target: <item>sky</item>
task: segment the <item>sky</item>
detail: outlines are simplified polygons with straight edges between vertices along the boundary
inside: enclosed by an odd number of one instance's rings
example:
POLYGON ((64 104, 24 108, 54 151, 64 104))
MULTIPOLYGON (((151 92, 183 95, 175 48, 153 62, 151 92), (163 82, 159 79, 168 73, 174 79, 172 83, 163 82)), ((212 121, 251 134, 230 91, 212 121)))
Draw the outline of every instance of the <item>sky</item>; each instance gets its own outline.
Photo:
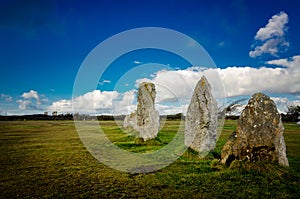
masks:
MULTIPOLYGON (((236 100, 247 99, 256 92, 265 92, 275 101, 280 112, 285 112, 288 104, 300 105, 300 16, 299 12, 300 2, 296 0, 285 0, 245 1, 241 0, 221 1, 179 0, 139 0, 110 0, 88 1, 64 0, 0 0, 0 115, 11 115, 34 114, 56 111, 60 113, 70 113, 77 112, 89 114, 128 114, 136 108, 136 94, 139 83, 146 81, 155 82, 157 92, 156 107, 161 114, 169 114, 185 112, 195 85, 202 75, 206 76, 212 87, 212 92, 217 99, 220 108, 236 100), (88 83, 92 76, 99 74, 96 84, 88 86, 85 92, 77 93, 76 81, 80 75, 80 70, 89 60, 89 56, 99 46, 125 31, 149 27, 154 27, 172 30, 187 36, 202 46, 212 60, 214 64, 195 65, 185 58, 167 50, 147 48, 130 51, 117 57, 107 66, 99 64, 94 69, 98 72, 87 74, 84 80, 88 83)), ((103 53, 113 54, 123 48, 122 42, 108 49, 103 49, 103 53)), ((128 45, 134 45, 144 35, 140 34, 128 41, 128 45)), ((152 35, 164 43, 169 37, 158 34, 152 35)), ((181 48, 187 52, 194 47, 194 42, 181 48)), ((97 58, 101 64, 104 58, 100 53, 97 58)), ((180 41, 174 40, 168 45, 180 43, 180 41)))

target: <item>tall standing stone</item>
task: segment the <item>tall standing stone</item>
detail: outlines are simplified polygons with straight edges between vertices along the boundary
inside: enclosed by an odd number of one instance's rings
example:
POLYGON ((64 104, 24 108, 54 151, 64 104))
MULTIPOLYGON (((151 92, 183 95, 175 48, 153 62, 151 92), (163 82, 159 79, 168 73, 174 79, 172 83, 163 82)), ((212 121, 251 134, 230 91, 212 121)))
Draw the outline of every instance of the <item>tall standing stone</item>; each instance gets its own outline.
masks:
POLYGON ((159 115, 158 111, 155 110, 155 100, 156 94, 155 87, 154 83, 144 82, 139 85, 138 95, 137 99, 138 101, 137 110, 129 115, 125 117, 123 126, 125 127, 132 126, 135 130, 139 132, 139 137, 143 138, 144 141, 150 139, 154 138, 157 136, 159 129, 159 115))
POLYGON ((195 88, 186 114, 185 129, 185 145, 196 151, 198 151, 200 156, 205 156, 210 150, 214 149, 217 139, 217 104, 211 92, 211 87, 204 75, 197 84, 195 88))
POLYGON ((230 164, 234 160, 247 160, 254 162, 259 160, 264 161, 275 161, 282 165, 288 166, 289 164, 286 155, 286 147, 283 135, 284 129, 280 115, 273 100, 272 100, 267 96, 261 93, 256 93, 251 98, 240 116, 236 130, 231 137, 223 147, 221 155, 221 162, 223 163, 230 164))

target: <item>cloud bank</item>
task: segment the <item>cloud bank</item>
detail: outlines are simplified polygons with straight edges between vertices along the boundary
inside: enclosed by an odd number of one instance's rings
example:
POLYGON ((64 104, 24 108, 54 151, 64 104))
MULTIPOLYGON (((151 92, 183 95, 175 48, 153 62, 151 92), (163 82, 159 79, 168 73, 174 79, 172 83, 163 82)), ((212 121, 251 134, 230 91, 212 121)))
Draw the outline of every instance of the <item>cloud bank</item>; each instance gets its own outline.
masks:
POLYGON ((262 68, 242 67, 229 67, 224 69, 220 69, 220 74, 222 78, 226 91, 227 97, 242 95, 250 95, 255 92, 264 92, 276 94, 285 93, 293 94, 300 93, 300 56, 295 56, 290 59, 281 59, 269 61, 268 60, 267 64, 277 65, 282 67, 273 68, 261 67, 262 68))
MULTIPOLYGON (((213 95, 218 98, 219 106, 225 106, 224 98, 235 98, 241 96, 249 96, 257 92, 263 92, 269 94, 289 94, 295 96, 300 96, 300 55, 284 59, 277 59, 266 62, 268 66, 272 65, 274 67, 269 67, 263 66, 259 68, 247 67, 228 67, 223 69, 217 68, 192 67, 184 70, 159 70, 148 79, 136 79, 136 88, 128 91, 124 93, 120 93, 116 91, 103 91, 95 90, 73 99, 74 100, 61 100, 52 103, 48 110, 63 112, 72 112, 72 103, 76 111, 83 113, 102 114, 127 114, 136 109, 136 94, 139 83, 146 81, 155 83, 157 92, 156 103, 156 107, 160 114, 174 114, 180 112, 185 113, 195 86, 203 74, 206 76, 211 85, 213 95)), ((280 111, 285 113, 286 107, 290 100, 285 97, 272 97, 277 104, 280 111)), ((31 95, 27 94, 25 96, 35 97, 33 91, 31 95)))

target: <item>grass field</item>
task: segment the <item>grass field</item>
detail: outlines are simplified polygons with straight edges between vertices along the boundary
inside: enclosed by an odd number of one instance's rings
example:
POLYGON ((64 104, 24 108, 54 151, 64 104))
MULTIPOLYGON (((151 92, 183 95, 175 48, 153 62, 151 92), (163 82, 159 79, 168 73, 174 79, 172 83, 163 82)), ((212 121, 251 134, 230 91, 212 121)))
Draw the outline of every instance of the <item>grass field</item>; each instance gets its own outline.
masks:
MULTIPOLYGON (((300 127, 290 123, 285 123, 285 139, 287 147, 287 154, 290 164, 289 169, 273 163, 252 163, 237 162, 230 167, 225 166, 218 163, 221 149, 230 133, 235 129, 236 121, 228 120, 225 124, 216 149, 203 159, 199 159, 193 151, 187 150, 180 158, 170 165, 156 172, 145 174, 130 174, 112 169, 97 161, 85 148, 81 142, 72 121, 20 121, 0 122, 0 146, 1 150, 0 157, 0 198, 238 198, 300 198, 300 127)), ((109 139, 123 149, 135 152, 144 152, 156 150, 170 142, 176 133, 179 123, 178 121, 167 121, 164 127, 160 132, 157 139, 148 143, 136 144, 135 137, 124 133, 113 121, 101 122, 101 126, 109 139)))

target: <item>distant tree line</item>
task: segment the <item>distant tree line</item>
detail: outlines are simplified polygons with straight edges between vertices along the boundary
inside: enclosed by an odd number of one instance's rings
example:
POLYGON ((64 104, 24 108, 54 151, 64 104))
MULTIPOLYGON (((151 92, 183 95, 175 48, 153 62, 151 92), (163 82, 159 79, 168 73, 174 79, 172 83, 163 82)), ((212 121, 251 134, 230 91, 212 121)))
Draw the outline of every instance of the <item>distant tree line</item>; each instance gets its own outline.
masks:
MULTIPOLYGON (((16 121, 31 120, 80 120, 85 121, 97 120, 101 121, 112 120, 125 120, 123 119, 127 116, 125 115, 119 115, 115 116, 111 115, 104 115, 92 116, 87 114, 83 114, 75 113, 74 115, 70 113, 66 113, 68 114, 49 115, 45 114, 22 115, 4 116, 0 116, 0 121, 13 121, 18 120, 16 121)), ((161 119, 174 120, 178 120, 185 119, 184 115, 181 113, 177 113, 179 114, 171 115, 164 115, 160 116, 161 119)))
POLYGON ((287 106, 288 109, 287 114, 281 114, 282 118, 282 121, 285 122, 297 122, 300 120, 298 119, 300 115, 300 106, 291 104, 287 106))
POLYGON ((33 120, 73 120, 73 115, 71 114, 62 114, 54 116, 47 115, 41 114, 34 114, 32 115, 20 115, 4 116, 0 116, 0 120, 3 121, 16 121, 33 120))
MULTIPOLYGON (((0 116, 0 121, 29 120, 74 120, 72 119, 81 120, 88 120, 86 121, 93 120, 105 121, 108 120, 123 120, 127 116, 125 115, 116 115, 118 116, 106 115, 92 116, 87 114, 83 114, 75 113, 74 115, 70 113, 66 113, 68 114, 54 114, 50 115, 46 114, 22 115, 12 116, 0 116)), ((295 122, 299 121, 300 111, 300 106, 289 105, 288 110, 286 114, 281 114, 282 120, 284 122, 295 122)), ((161 115, 160 117, 161 119, 172 120, 185 120, 185 116, 181 113, 177 113, 179 114, 169 115, 161 115)), ((235 120, 239 119, 239 116, 230 116, 230 115, 225 117, 225 119, 228 119, 235 120)), ((219 115, 223 115, 225 113, 224 111, 219 113, 219 115)))

